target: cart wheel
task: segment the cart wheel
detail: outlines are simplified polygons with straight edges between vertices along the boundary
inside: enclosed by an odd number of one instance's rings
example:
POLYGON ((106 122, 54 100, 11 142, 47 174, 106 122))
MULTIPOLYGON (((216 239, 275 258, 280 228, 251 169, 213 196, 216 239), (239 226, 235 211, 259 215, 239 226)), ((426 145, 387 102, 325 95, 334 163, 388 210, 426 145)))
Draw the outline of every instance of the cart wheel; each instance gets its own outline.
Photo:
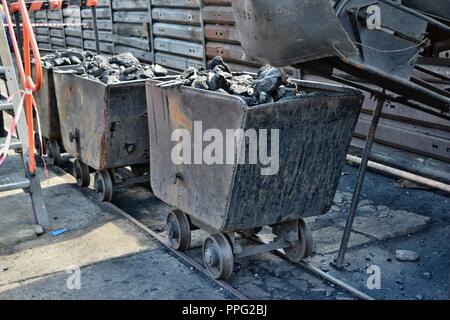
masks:
POLYGON ((47 157, 51 165, 55 166, 59 166, 61 163, 61 157, 60 148, 58 142, 55 140, 49 140, 47 143, 46 151, 47 155, 47 157))
POLYGON ((306 258, 310 257, 313 252, 313 240, 311 231, 309 227, 306 222, 302 219, 298 220, 298 224, 299 240, 295 241, 292 246, 284 249, 286 255, 291 261, 295 262, 299 262, 306 258))
POLYGON ((179 210, 175 210, 170 212, 167 218, 166 228, 168 235, 171 247, 175 249, 181 251, 185 251, 189 249, 191 244, 191 231, 190 222, 188 216, 183 212, 179 210))
POLYGON ((89 167, 85 164, 77 159, 74 163, 73 168, 73 175, 76 179, 78 187, 88 187, 90 183, 90 178, 89 167))
POLYGON ((240 233, 246 237, 247 238, 251 238, 257 234, 262 230, 262 227, 259 227, 255 228, 243 230, 240 233))
POLYGON ((232 247, 226 235, 222 234, 216 234, 206 238, 203 244, 203 256, 204 262, 208 272, 213 278, 227 280, 233 273, 234 263, 234 259, 232 247))
POLYGON ((113 197, 113 184, 111 176, 108 171, 101 171, 95 173, 95 177, 94 184, 96 194, 98 199, 103 202, 111 202, 111 201, 113 197))
POLYGON ((149 165, 145 164, 144 165, 140 164, 142 165, 133 165, 131 166, 131 170, 135 175, 140 176, 144 176, 144 175, 149 173, 150 171, 149 165))

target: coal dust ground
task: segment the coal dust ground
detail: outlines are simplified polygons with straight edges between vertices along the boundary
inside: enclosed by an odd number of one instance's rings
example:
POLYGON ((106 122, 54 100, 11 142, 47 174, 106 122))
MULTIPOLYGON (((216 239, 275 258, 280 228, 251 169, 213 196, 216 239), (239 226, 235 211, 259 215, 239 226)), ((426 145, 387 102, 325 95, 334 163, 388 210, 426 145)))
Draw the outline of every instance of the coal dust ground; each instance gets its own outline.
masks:
MULTIPOLYGON (((316 218, 308 219, 315 238, 315 256, 309 261, 324 271, 344 281, 376 299, 418 300, 425 299, 435 300, 448 299, 448 293, 450 257, 450 199, 442 193, 426 190, 399 189, 395 185, 395 179, 372 172, 368 172, 355 226, 359 229, 352 236, 348 253, 346 267, 341 270, 335 269, 330 263, 337 253, 358 168, 346 166, 340 182, 334 205, 330 213, 316 218), (368 269, 374 266, 381 270, 380 288, 371 290, 366 286, 369 278, 368 269), (396 259, 396 250, 412 250, 420 256, 417 262, 401 262, 396 259)), ((265 254, 258 256, 236 260, 234 276, 228 281, 235 287, 255 299, 353 299, 350 295, 308 273, 294 264, 281 259, 272 254, 265 254)), ((114 202, 155 231, 164 232, 165 215, 171 208, 154 198, 149 197, 149 191, 142 187, 134 187, 133 191, 116 196, 114 202)), ((201 263, 201 244, 206 234, 195 231, 193 235, 193 248, 189 254, 201 263)))
MULTIPOLYGON (((42 183, 53 225, 66 231, 60 236, 34 234, 31 207, 27 195, 19 192, 0 195, 4 210, 0 209, 2 216, 11 218, 3 223, 4 228, 20 227, 29 231, 25 237, 0 248, 0 299, 233 299, 234 296, 193 268, 177 258, 150 236, 97 200, 91 190, 82 190, 76 187, 72 177, 59 168, 50 169, 49 177, 42 183), (68 289, 67 280, 71 275, 66 269, 78 265, 81 269, 81 286, 79 290, 68 289), (28 223, 32 228, 25 228, 28 223)), ((351 238, 346 267, 342 270, 334 269, 330 262, 336 255, 356 174, 356 167, 345 166, 334 206, 328 214, 308 219, 315 239, 315 255, 308 262, 377 299, 436 300, 448 299, 449 268, 450 198, 435 191, 395 188, 395 179, 371 172, 367 176, 355 226, 356 231, 351 238), (380 288, 371 290, 367 287, 368 269, 374 266, 380 269, 380 288), (420 259, 414 262, 400 262, 395 257, 398 249, 415 251, 420 259)), ((314 300, 344 300, 355 299, 349 293, 323 280, 292 263, 269 253, 235 260, 235 273, 229 281, 231 285, 251 299, 314 300)), ((166 215, 172 209, 152 196, 148 186, 140 185, 115 193, 114 203, 152 229, 163 234, 166 215)), ((202 263, 201 245, 206 233, 195 230, 189 256, 202 263)), ((263 230, 260 237, 270 237, 270 230, 263 230)), ((71 171, 69 161, 65 169, 71 171)), ((6 237, 3 241, 14 241, 6 237)))

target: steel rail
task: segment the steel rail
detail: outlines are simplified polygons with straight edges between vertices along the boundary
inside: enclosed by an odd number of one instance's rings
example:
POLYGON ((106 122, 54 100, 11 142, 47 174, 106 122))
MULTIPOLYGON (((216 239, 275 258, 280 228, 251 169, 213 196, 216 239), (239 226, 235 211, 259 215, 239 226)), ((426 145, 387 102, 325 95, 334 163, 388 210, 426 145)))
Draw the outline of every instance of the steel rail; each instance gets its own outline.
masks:
MULTIPOLYGON (((205 267, 185 253, 172 248, 166 238, 151 229, 116 205, 112 203, 105 202, 103 204, 107 206, 115 212, 134 224, 146 233, 155 239, 176 256, 200 272, 240 300, 250 300, 250 299, 228 283, 224 281, 215 279, 209 275, 205 267)), ((295 264, 323 279, 328 282, 333 284, 357 298, 363 300, 375 300, 375 299, 351 286, 343 281, 326 273, 314 266, 306 262, 295 263, 295 264)), ((59 167, 51 167, 60 177, 69 182, 73 182, 72 178, 62 173, 66 173, 68 172, 59 167)), ((289 262, 294 263, 288 259, 282 250, 278 249, 272 253, 289 262)), ((268 244, 258 237, 253 237, 252 240, 261 244, 268 244)), ((93 193, 93 190, 88 189, 88 193, 93 193)))
MULTIPOLYGON (((153 237, 168 249, 186 262, 194 267, 225 289, 229 291, 234 295, 242 300, 248 300, 248 298, 226 282, 212 278, 204 267, 199 263, 184 253, 176 250, 172 248, 167 240, 159 234, 155 232, 117 206, 111 203, 104 203, 109 207, 142 229, 153 237)), ((375 299, 344 282, 326 273, 314 266, 306 262, 303 261, 297 264, 308 271, 337 286, 359 299, 364 300, 375 300, 375 299)), ((281 249, 272 252, 287 261, 293 263, 289 260, 281 249)), ((258 238, 253 238, 253 240, 263 245, 271 243, 269 242, 265 242, 258 238)))
POLYGON ((180 251, 176 250, 172 248, 167 240, 159 234, 155 232, 114 204, 105 202, 104 204, 137 226, 142 230, 150 235, 163 245, 163 246, 169 250, 178 257, 199 271, 224 289, 228 291, 240 300, 249 300, 249 298, 240 292, 225 281, 215 279, 210 276, 205 268, 199 263, 190 257, 186 254, 180 251))
MULTIPOLYGON (((376 299, 364 293, 341 280, 323 271, 307 262, 303 261, 296 263, 292 262, 285 254, 282 249, 278 249, 273 253, 275 254, 284 260, 298 265, 310 272, 339 287, 353 296, 359 299, 364 300, 368 300, 372 301, 376 299)), ((256 236, 251 239, 257 243, 264 244, 268 243, 256 236)))

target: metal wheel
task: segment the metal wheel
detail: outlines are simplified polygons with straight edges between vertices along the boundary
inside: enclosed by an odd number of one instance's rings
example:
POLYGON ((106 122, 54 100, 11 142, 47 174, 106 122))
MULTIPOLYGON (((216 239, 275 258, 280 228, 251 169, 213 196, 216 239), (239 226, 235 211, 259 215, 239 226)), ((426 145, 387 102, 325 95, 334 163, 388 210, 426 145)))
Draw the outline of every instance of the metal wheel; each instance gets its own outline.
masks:
POLYGON ((204 262, 208 272, 213 278, 227 280, 233 273, 234 263, 234 259, 232 247, 226 235, 222 234, 216 234, 206 238, 203 244, 203 256, 204 262))
POLYGON ((313 239, 311 231, 309 227, 303 219, 299 219, 298 222, 298 235, 299 239, 292 244, 292 246, 284 249, 286 255, 291 261, 295 262, 299 262, 306 258, 310 257, 313 252, 313 239))
POLYGON ((74 161, 73 170, 73 175, 75 178, 79 187, 88 187, 90 183, 90 178, 89 167, 85 164, 79 160, 78 159, 74 161))
POLYGON ((46 151, 48 160, 51 165, 58 166, 61 164, 61 157, 60 148, 58 142, 55 140, 49 140, 47 143, 46 151))
POLYGON ((181 251, 185 251, 189 249, 191 244, 191 228, 189 218, 185 213, 179 210, 175 210, 170 212, 167 218, 166 228, 171 247, 177 250, 181 251))
POLYGON ((113 184, 111 176, 108 171, 101 171, 95 173, 94 185, 96 194, 98 199, 103 202, 111 202, 113 195, 114 190, 113 189, 113 184))

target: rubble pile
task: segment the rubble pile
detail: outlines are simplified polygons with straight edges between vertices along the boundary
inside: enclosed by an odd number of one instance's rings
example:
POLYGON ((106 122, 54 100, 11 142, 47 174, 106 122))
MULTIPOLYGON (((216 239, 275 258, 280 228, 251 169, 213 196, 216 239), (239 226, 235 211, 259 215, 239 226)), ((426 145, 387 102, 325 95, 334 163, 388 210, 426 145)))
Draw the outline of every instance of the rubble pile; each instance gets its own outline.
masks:
POLYGON ((43 65, 46 67, 51 67, 68 66, 73 65, 75 70, 78 75, 94 80, 98 80, 106 84, 111 84, 121 82, 152 78, 157 77, 165 76, 169 73, 166 69, 158 65, 148 65, 140 63, 140 61, 130 53, 125 53, 110 57, 98 55, 88 52, 71 50, 56 52, 52 54, 48 55, 43 58, 43 65))
POLYGON ((216 57, 208 63, 207 68, 190 68, 184 71, 180 77, 183 85, 206 90, 215 91, 224 94, 229 94, 238 96, 244 100, 249 106, 253 106, 262 104, 288 100, 295 98, 308 96, 309 94, 301 90, 296 83, 288 79, 283 70, 268 65, 261 68, 256 77, 246 73, 233 73, 221 57, 216 57))

